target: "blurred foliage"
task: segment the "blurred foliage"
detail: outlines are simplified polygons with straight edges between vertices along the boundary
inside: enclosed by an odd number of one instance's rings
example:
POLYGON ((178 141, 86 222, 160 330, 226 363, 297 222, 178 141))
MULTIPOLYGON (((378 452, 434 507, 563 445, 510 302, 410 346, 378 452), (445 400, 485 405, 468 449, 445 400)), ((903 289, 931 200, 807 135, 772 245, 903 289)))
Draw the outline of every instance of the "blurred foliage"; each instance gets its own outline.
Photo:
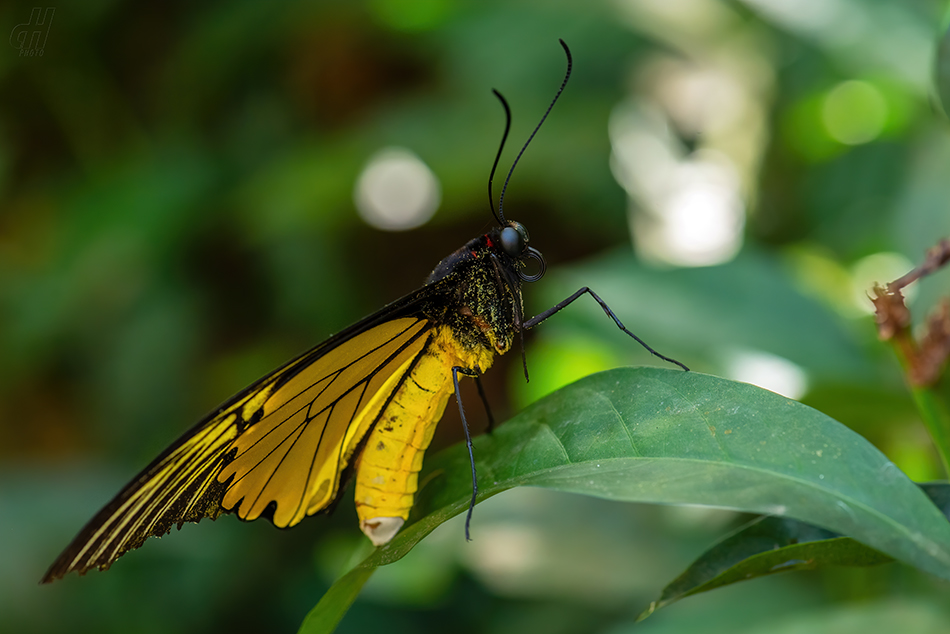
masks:
MULTIPOLYGON (((437 261, 490 224, 484 185, 504 120, 489 88, 501 89, 514 108, 513 145, 526 139, 563 75, 559 36, 575 53, 575 73, 562 99, 521 163, 505 201, 508 214, 525 224, 550 265, 549 278, 526 288, 527 311, 537 313, 585 283, 596 289, 629 327, 658 349, 705 373, 729 375, 737 352, 764 352, 793 362, 808 379, 802 400, 863 434, 916 480, 944 477, 890 352, 877 342, 868 309, 857 303, 871 283, 859 274, 874 257, 888 253, 911 266, 937 238, 950 234, 950 136, 932 95, 933 64, 945 6, 936 0, 676 0, 453 2, 449 0, 188 3, 76 2, 58 3, 41 56, 20 56, 13 37, 33 7, 18 1, 0 6, 0 22, 12 35, 0 59, 0 523, 0 609, 5 630, 20 632, 294 631, 361 541, 351 503, 289 531, 227 518, 188 527, 123 558, 110 572, 38 587, 44 569, 93 512, 173 438, 224 398, 282 361, 417 286, 437 261), (746 213, 742 251, 729 263, 694 269, 650 265, 631 250, 629 228, 639 205, 620 184, 610 129, 621 103, 665 106, 662 80, 670 59, 689 68, 721 63, 733 71, 753 107, 736 120, 754 139, 741 147, 691 129, 667 111, 668 132, 686 155, 705 144, 737 160, 746 213), (354 183, 369 156, 387 145, 411 148, 442 183, 442 206, 428 226, 406 233, 383 233, 361 223, 351 202, 354 183), (839 104, 861 109, 869 94, 876 111, 842 133, 839 104), (849 81, 861 81, 862 91, 836 92, 849 81)), ((622 632, 690 561, 744 520, 726 511, 633 505, 519 488, 476 508, 473 544, 465 545, 460 524, 448 522, 403 560, 374 576, 338 630, 499 632, 622 632), (543 558, 518 558, 524 544, 545 547, 543 558)), ((772 630, 891 632, 931 632, 947 620, 945 583, 893 564, 859 571, 803 572, 742 584, 681 602, 636 627, 645 632, 772 630)), ((490 402, 501 421, 541 394, 599 368, 654 360, 626 341, 591 301, 567 310, 527 337, 528 387, 517 354, 500 360, 484 380, 490 402)), ((950 285, 947 271, 922 281, 910 308, 920 320, 950 285)), ((433 448, 459 440, 458 415, 449 407, 433 448)))

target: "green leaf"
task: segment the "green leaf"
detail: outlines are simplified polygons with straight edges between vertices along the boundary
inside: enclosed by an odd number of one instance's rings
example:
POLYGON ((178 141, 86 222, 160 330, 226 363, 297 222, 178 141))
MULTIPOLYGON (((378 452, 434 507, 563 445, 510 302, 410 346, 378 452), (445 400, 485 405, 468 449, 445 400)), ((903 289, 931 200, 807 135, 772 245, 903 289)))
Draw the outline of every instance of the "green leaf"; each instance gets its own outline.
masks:
MULTIPOLYGON (((871 566, 894 561, 892 558, 847 537, 792 519, 767 516, 760 516, 733 532, 704 553, 662 591, 661 596, 637 620, 642 620, 658 609, 683 598, 749 579, 792 570, 815 569, 833 566, 871 566)), ((935 505, 950 519, 950 483, 928 483, 920 486, 935 505)))
POLYGON ((397 561, 402 558, 420 541, 442 523, 458 514, 465 508, 456 505, 435 510, 405 528, 388 544, 373 551, 369 556, 338 579, 306 617, 299 630, 299 634, 320 634, 332 632, 344 615, 376 568, 397 561))
POLYGON ((683 573, 663 590, 659 599, 637 618, 642 620, 657 610, 683 598, 742 581, 777 573, 833 566, 870 566, 890 562, 892 558, 853 540, 799 521, 761 515, 725 538, 691 564, 683 573))
MULTIPOLYGON (((481 500, 516 486, 539 486, 624 501, 714 506, 801 520, 848 536, 897 559, 945 579, 950 579, 950 524, 924 493, 864 438, 817 411, 763 389, 702 374, 652 368, 624 368, 593 375, 556 392, 530 406, 491 435, 476 439, 475 450, 481 500)), ((335 609, 320 603, 305 623, 320 622, 323 628, 302 629, 308 633, 329 631, 356 594, 371 569, 398 560, 440 523, 466 510, 471 488, 470 471, 464 446, 455 446, 427 460, 413 517, 418 519, 340 580, 332 590, 335 609)), ((472 523, 473 538, 478 538, 478 513, 472 523)))
POLYGON ((299 629, 300 634, 313 634, 325 632, 332 632, 348 610, 366 582, 376 567, 366 567, 365 562, 348 572, 335 582, 314 608, 308 613, 299 629))

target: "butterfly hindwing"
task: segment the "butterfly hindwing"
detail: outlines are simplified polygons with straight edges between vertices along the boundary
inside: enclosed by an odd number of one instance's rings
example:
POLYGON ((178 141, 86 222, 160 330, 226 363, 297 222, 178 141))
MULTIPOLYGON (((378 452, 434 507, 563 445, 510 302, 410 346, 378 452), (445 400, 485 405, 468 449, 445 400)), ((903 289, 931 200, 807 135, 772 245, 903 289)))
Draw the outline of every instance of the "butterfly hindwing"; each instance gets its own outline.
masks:
POLYGON ((417 358, 430 338, 426 319, 402 318, 386 322, 353 338, 303 368, 262 401, 259 420, 231 444, 236 453, 218 477, 229 482, 223 505, 235 511, 242 519, 255 520, 275 501, 272 520, 279 527, 293 526, 305 516, 326 508, 338 494, 340 472, 349 462, 352 452, 371 426, 385 401, 399 383, 407 366, 417 358))
POLYGON ((329 508, 340 494, 343 473, 380 412, 430 342, 434 323, 416 308, 427 293, 416 293, 387 307, 299 357, 242 391, 182 436, 146 468, 88 523, 47 572, 44 581, 50 581, 74 570, 82 574, 92 568, 106 569, 123 553, 138 547, 150 536, 166 535, 173 526, 231 512, 248 521, 266 515, 278 528, 293 526, 306 516, 329 508))

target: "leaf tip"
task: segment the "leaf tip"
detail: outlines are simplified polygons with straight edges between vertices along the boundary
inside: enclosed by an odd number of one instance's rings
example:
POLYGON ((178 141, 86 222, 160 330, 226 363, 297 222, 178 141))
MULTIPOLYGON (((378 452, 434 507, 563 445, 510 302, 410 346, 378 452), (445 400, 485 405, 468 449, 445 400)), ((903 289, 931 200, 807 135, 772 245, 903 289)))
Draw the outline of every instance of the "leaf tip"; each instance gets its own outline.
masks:
POLYGON ((644 620, 654 613, 659 606, 659 604, 656 600, 650 603, 650 604, 646 610, 645 610, 637 617, 635 622, 638 623, 644 620))

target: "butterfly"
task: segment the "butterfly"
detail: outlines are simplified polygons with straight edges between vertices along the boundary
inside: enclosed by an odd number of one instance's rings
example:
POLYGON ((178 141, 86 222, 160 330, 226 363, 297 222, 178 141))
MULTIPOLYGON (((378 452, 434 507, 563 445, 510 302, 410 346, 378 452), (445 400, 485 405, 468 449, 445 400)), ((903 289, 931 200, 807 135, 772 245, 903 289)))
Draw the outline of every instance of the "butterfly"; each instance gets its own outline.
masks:
POLYGON ((452 394, 458 402, 472 465, 473 490, 468 517, 469 521, 478 492, 470 435, 459 395, 459 377, 474 377, 484 401, 480 378, 498 356, 510 351, 519 336, 524 363, 523 334, 586 293, 596 300, 618 327, 659 358, 686 367, 658 353, 625 328, 603 300, 586 286, 538 316, 524 318, 521 283, 539 280, 545 271, 544 257, 531 244, 525 226, 505 219, 502 200, 514 167, 558 99, 571 74, 572 60, 568 46, 561 40, 567 59, 567 71, 557 94, 512 165, 495 209, 491 183, 510 128, 511 114, 506 100, 494 90, 506 111, 507 124, 489 179, 489 200, 498 225, 441 260, 421 287, 310 349, 236 394, 181 436, 119 492, 77 535, 46 573, 42 582, 50 582, 69 573, 108 568, 119 556, 142 545, 149 536, 165 536, 173 526, 231 513, 246 521, 264 517, 280 528, 292 527, 308 516, 333 509, 350 479, 355 477, 355 502, 362 530, 376 546, 388 543, 403 525, 413 504, 424 453, 452 394), (539 266, 534 274, 525 273, 532 260, 539 266))

